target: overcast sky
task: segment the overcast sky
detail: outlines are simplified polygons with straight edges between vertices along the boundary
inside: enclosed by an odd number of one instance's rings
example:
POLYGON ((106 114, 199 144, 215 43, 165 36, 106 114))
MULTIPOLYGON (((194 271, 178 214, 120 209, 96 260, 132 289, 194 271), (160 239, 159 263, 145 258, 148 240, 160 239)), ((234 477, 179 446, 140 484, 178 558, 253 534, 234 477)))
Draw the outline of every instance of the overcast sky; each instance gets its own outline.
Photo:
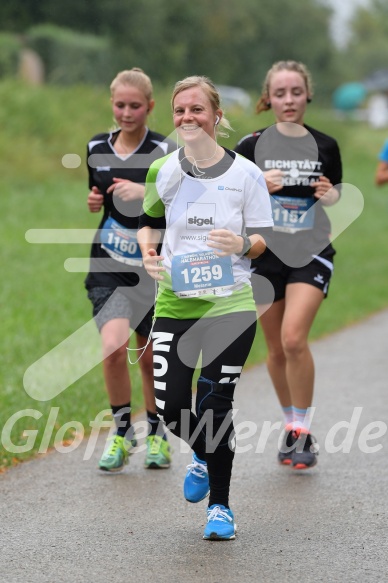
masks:
POLYGON ((348 38, 348 27, 347 25, 356 7, 360 5, 367 5, 370 0, 327 0, 334 10, 335 14, 332 24, 332 30, 335 38, 340 47, 347 43, 346 42, 348 38))

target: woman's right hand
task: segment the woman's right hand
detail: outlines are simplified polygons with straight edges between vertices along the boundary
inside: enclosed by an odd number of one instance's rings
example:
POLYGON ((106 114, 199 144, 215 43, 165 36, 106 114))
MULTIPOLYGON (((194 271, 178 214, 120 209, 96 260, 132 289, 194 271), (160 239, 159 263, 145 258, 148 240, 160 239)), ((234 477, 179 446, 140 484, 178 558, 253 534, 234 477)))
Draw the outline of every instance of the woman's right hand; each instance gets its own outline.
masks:
POLYGON ((262 173, 266 182, 269 193, 272 194, 282 189, 283 187, 283 182, 284 172, 276 169, 273 169, 262 173))
POLYGON ((143 256, 143 263, 144 267, 149 275, 154 279, 159 281, 165 278, 159 273, 166 270, 162 265, 157 264, 163 261, 164 257, 158 255, 156 250, 151 248, 143 256))
POLYGON ((98 212, 100 211, 103 204, 103 195, 99 189, 95 186, 93 186, 91 191, 89 193, 87 200, 88 207, 90 212, 98 212))

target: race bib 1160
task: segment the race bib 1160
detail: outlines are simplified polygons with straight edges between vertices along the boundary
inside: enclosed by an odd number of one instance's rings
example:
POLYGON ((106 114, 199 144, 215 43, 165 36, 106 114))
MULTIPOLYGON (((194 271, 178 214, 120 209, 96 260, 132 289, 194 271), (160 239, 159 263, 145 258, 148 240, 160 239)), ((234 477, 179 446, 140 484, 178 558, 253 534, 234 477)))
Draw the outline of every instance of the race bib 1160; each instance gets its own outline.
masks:
POLYGON ((104 223, 100 235, 101 247, 114 259, 125 264, 135 266, 142 266, 142 256, 140 248, 137 241, 136 230, 127 229, 110 217, 104 223))

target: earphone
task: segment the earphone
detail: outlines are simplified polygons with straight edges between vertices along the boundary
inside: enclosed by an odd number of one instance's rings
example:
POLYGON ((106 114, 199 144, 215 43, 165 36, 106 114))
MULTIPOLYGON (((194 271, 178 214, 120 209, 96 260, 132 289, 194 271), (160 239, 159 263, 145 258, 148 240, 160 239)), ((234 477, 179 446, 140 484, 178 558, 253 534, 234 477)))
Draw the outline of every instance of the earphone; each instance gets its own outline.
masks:
POLYGON ((220 121, 220 117, 217 115, 215 120, 215 124, 213 125, 218 125, 220 121))

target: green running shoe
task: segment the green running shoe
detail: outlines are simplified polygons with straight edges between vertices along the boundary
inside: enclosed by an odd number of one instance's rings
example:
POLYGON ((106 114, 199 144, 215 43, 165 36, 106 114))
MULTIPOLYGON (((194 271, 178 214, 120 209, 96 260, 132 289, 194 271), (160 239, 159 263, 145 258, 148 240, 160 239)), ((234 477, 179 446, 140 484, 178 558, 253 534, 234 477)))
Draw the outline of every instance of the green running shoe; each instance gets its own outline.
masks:
POLYGON ((146 439, 147 451, 146 458, 143 466, 147 469, 166 469, 170 467, 171 457, 171 448, 169 444, 166 440, 161 437, 157 435, 149 435, 146 439))
POLYGON ((99 469, 103 471, 112 472, 117 472, 123 469, 124 465, 128 464, 128 456, 134 452, 130 451, 137 445, 136 439, 128 440, 125 437, 117 435, 113 435, 107 439, 107 443, 111 442, 106 448, 99 462, 99 469))

